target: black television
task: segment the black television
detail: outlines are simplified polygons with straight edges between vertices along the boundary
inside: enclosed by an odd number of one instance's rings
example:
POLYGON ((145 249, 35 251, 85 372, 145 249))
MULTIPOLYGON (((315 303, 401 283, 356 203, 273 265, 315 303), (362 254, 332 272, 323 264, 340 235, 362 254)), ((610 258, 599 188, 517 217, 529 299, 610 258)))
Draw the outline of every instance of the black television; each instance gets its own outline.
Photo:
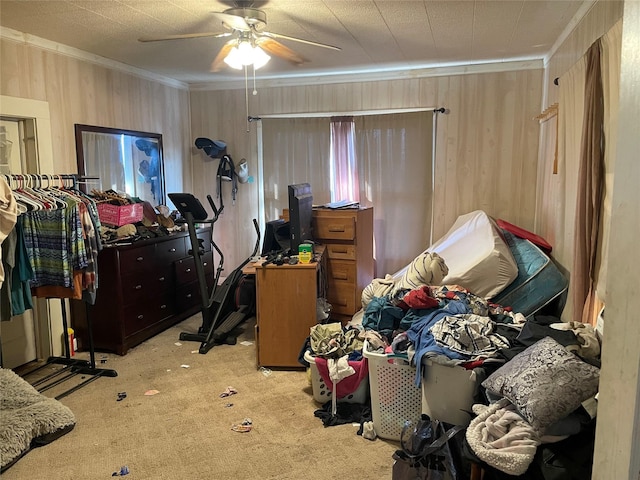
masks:
POLYGON ((311 188, 309 183, 296 184, 288 185, 289 216, 290 236, 290 249, 292 255, 297 255, 299 245, 303 243, 310 243, 313 241, 312 232, 312 207, 313 203, 311 188))

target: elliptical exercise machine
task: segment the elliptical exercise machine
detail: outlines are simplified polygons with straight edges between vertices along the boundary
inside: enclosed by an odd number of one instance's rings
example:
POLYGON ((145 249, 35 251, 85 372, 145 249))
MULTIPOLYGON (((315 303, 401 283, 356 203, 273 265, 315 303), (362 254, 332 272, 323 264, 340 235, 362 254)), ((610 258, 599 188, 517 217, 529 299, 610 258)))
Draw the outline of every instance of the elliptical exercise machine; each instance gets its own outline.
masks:
POLYGON ((242 275, 242 269, 257 253, 261 238, 260 231, 257 221, 252 219, 257 236, 257 240, 252 255, 245 260, 227 276, 223 283, 219 285, 219 280, 223 270, 224 256, 222 252, 213 240, 213 227, 224 208, 223 204, 218 210, 210 194, 207 198, 215 216, 207 220, 208 213, 196 197, 188 193, 169 193, 168 196, 185 219, 188 227, 191 249, 189 253, 194 257, 201 298, 203 322, 196 333, 182 332, 179 338, 183 341, 192 341, 201 342, 199 349, 199 354, 206 354, 213 346, 225 343, 233 345, 237 340, 236 336, 232 335, 232 331, 252 313, 252 305, 235 305, 235 292, 242 275), (204 253, 204 240, 197 237, 195 222, 211 225, 211 236, 209 240, 212 246, 219 256, 219 260, 210 294, 205 274, 202 257, 204 253))

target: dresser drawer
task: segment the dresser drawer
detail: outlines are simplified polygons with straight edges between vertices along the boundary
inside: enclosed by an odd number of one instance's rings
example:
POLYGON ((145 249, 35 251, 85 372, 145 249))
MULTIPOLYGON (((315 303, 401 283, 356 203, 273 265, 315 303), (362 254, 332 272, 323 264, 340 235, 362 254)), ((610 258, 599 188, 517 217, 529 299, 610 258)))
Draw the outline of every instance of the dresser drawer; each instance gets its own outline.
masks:
POLYGON ((141 303, 146 303, 147 299, 152 298, 153 294, 153 283, 148 276, 137 273, 132 274, 123 276, 122 281, 122 296, 124 305, 131 305, 141 303))
POLYGON ((125 275, 131 273, 151 270, 155 264, 155 245, 147 245, 143 247, 119 251, 120 271, 121 275, 125 275))
POLYGON ((197 276, 195 266, 195 259, 192 257, 188 257, 177 261, 174 264, 176 276, 176 281, 178 285, 182 285, 188 283, 190 283, 197 280, 197 276))
POLYGON ((352 315, 360 308, 360 303, 358 303, 356 308, 356 302, 355 293, 353 285, 339 283, 335 282, 333 283, 329 282, 327 293, 327 301, 332 305, 332 311, 337 314, 352 315))
POLYGON ((325 254, 326 253, 328 259, 335 259, 356 260, 356 247, 351 244, 326 244, 325 254))
POLYGON ((134 334, 155 323, 160 320, 160 319, 156 310, 149 302, 141 302, 125 308, 124 313, 123 320, 125 335, 126 336, 134 334))
POLYGON ((356 263, 348 260, 330 260, 327 262, 328 278, 330 284, 334 283, 349 284, 351 289, 353 289, 356 282, 357 268, 356 263))
POLYGON ((314 221, 313 230, 314 238, 322 240, 354 240, 356 231, 355 222, 355 218, 351 216, 335 216, 329 217, 315 216, 314 221))
POLYGON ((198 281, 187 284, 178 286, 176 293, 176 308, 179 313, 190 309, 196 306, 201 306, 201 299, 198 281))
MULTIPOLYGON (((188 283, 198 280, 194 257, 189 257, 178 260, 175 264, 176 280, 179 286, 188 283)), ((202 256, 203 268, 206 275, 213 273, 213 254, 210 250, 202 256)))
POLYGON ((178 238, 167 241, 161 242, 156 245, 155 255, 159 263, 171 263, 187 256, 187 250, 185 244, 186 238, 178 238))

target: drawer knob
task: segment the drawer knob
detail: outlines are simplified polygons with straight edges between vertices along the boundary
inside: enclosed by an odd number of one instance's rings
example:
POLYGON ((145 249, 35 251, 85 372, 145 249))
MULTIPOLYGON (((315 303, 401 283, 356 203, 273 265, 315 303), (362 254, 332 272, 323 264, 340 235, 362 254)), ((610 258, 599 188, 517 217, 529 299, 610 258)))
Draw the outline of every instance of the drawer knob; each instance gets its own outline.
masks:
POLYGON ((161 305, 160 309, 161 308, 162 309, 166 309, 167 307, 167 305, 161 305))
POLYGON ((170 247, 169 252, 176 252, 176 248, 171 248, 170 247))
POLYGON ((348 277, 346 273, 342 272, 337 272, 333 274, 333 278, 340 280, 346 280, 348 277))
POLYGON ((205 267, 209 264, 206 262, 204 262, 203 265, 205 267))
POLYGON ((142 285, 136 285, 135 288, 136 290, 140 290, 142 289, 142 285))
POLYGON ((192 298, 192 294, 190 293, 186 295, 187 300, 188 299, 192 298))
POLYGON ((165 277, 160 277, 158 280, 162 282, 165 281, 165 277))
POLYGON ((140 320, 144 318, 144 315, 141 314, 137 316, 138 317, 136 318, 140 320))
POLYGON ((345 229, 343 225, 330 225, 329 227, 329 231, 332 232, 345 232, 345 229))
POLYGON ((186 273, 190 273, 191 272, 191 268, 187 268, 185 271, 186 273))
POLYGON ((143 261, 144 258, 141 256, 140 256, 136 258, 136 261, 140 262, 143 261))
POLYGON ((339 249, 336 248, 332 249, 334 253, 346 254, 347 252, 348 254, 347 249, 339 249))

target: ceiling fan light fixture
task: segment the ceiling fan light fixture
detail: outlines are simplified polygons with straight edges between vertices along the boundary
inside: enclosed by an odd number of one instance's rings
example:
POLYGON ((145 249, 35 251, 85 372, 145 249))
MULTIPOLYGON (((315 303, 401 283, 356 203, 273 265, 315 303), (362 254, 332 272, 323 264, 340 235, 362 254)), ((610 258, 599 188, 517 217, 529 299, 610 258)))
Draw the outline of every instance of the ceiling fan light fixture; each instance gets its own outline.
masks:
POLYGON ((268 63, 271 57, 260 47, 256 46, 253 51, 254 59, 253 63, 254 69, 258 69, 262 67, 268 63))
POLYGON ((233 47, 227 56, 225 57, 224 62, 232 68, 240 70, 245 66, 253 65, 255 70, 263 66, 270 60, 270 56, 259 47, 251 45, 250 41, 240 41, 238 45, 233 47))

